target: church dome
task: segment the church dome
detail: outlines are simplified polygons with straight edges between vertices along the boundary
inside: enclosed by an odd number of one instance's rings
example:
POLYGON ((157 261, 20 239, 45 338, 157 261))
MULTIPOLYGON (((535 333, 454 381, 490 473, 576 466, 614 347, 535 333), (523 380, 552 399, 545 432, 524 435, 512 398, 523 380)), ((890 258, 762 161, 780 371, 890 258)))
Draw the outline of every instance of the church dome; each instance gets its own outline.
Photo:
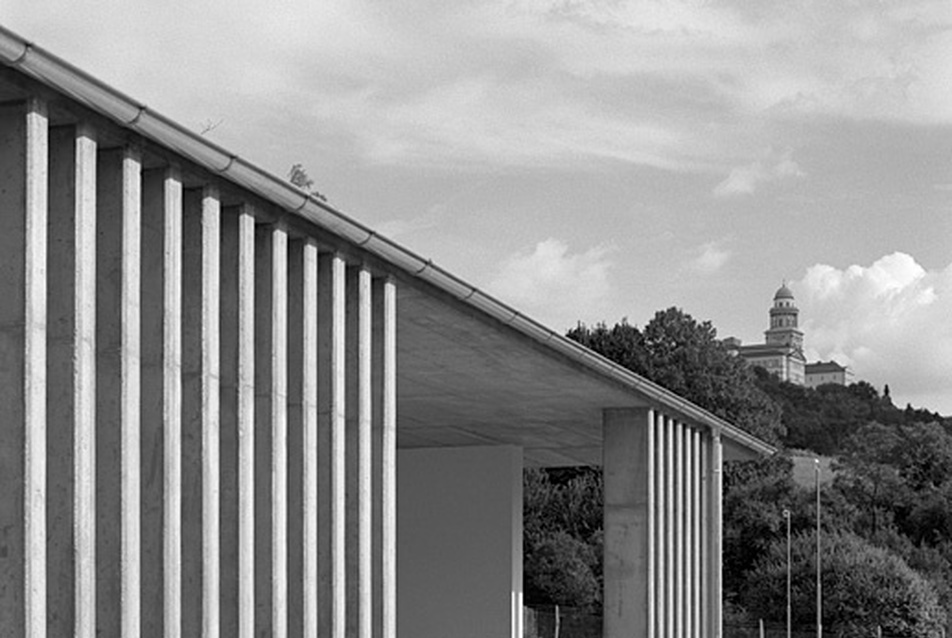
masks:
POLYGON ((791 290, 784 284, 776 291, 774 298, 775 301, 781 299, 794 299, 794 296, 791 290))

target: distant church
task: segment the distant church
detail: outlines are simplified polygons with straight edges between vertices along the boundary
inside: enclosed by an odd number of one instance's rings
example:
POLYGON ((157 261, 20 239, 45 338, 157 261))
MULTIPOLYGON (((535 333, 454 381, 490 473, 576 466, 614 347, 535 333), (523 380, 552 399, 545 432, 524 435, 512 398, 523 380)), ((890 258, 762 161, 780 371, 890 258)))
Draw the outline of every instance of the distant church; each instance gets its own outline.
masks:
POLYGON ((775 293, 772 306, 769 311, 770 327, 765 332, 765 344, 742 345, 739 339, 731 337, 724 340, 725 345, 752 365, 763 368, 783 380, 799 385, 806 385, 806 361, 803 351, 803 333, 798 327, 799 310, 796 306, 793 294, 784 283, 775 293))

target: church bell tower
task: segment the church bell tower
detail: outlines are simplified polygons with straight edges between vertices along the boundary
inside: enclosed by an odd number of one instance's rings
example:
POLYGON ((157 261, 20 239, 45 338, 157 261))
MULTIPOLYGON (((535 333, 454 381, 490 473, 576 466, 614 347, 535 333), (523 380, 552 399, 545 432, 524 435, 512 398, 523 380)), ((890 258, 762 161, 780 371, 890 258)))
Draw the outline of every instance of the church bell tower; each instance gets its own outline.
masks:
POLYGON ((801 352, 803 347, 803 333, 798 328, 798 319, 799 311, 796 306, 794 296, 785 283, 777 291, 773 300, 773 305, 769 311, 770 319, 770 327, 765 333, 766 344, 792 347, 801 352))

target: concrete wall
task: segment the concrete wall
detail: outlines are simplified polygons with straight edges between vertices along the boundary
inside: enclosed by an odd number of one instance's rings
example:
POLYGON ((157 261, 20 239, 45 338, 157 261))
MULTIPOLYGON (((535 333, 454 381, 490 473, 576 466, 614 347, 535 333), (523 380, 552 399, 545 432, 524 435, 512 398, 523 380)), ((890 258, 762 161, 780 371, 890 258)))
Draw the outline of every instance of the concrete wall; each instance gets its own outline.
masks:
POLYGON ((398 635, 408 638, 522 638, 522 449, 513 447, 469 447, 398 450, 397 493, 397 535, 398 635))

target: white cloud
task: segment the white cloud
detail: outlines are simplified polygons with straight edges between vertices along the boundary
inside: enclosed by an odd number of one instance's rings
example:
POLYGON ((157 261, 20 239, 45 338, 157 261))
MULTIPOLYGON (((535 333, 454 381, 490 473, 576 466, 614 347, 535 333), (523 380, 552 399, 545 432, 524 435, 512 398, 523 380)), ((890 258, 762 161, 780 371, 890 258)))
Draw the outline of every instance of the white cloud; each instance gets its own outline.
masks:
POLYGON ((765 161, 756 161, 750 164, 732 169, 728 177, 716 186, 713 192, 715 196, 722 197, 752 194, 761 184, 788 178, 802 177, 804 174, 797 163, 791 159, 791 152, 787 151, 778 158, 765 161))
POLYGON ((952 314, 952 263, 943 270, 927 270, 908 254, 897 252, 880 258, 869 266, 853 265, 843 269, 821 264, 810 267, 802 280, 793 284, 802 312, 808 359, 834 359, 851 366, 859 379, 867 380, 880 388, 888 382, 894 397, 930 409, 952 414, 952 314))
POLYGON ((722 248, 719 242, 709 242, 704 244, 697 249, 697 256, 688 263, 690 269, 702 275, 711 275, 719 271, 728 261, 732 255, 730 250, 722 248))
POLYGON ((609 277, 612 264, 608 257, 612 249, 599 245, 581 253, 570 253, 568 244, 558 239, 550 238, 538 243, 531 252, 520 252, 503 261, 496 275, 487 288, 505 302, 528 311, 529 315, 542 321, 554 329, 559 330, 574 326, 580 320, 587 320, 603 311, 612 300, 612 288, 609 277))
POLYGON ((756 151, 772 122, 816 114, 933 123, 952 122, 952 64, 952 12, 947 0, 916 0, 884 6, 861 3, 773 3, 634 0, 488 0, 451 3, 411 0, 390 5, 362 0, 292 1, 275 6, 245 0, 154 3, 107 0, 84 12, 68 2, 14 3, 6 19, 23 34, 170 114, 199 113, 196 123, 208 116, 240 131, 256 122, 246 111, 282 112, 306 129, 352 138, 366 159, 381 163, 456 168, 476 165, 586 166, 598 158, 676 170, 725 171, 725 160, 736 167, 721 189, 725 193, 748 193, 779 167, 754 163, 756 151), (113 34, 109 39, 86 37, 99 31, 113 34))

